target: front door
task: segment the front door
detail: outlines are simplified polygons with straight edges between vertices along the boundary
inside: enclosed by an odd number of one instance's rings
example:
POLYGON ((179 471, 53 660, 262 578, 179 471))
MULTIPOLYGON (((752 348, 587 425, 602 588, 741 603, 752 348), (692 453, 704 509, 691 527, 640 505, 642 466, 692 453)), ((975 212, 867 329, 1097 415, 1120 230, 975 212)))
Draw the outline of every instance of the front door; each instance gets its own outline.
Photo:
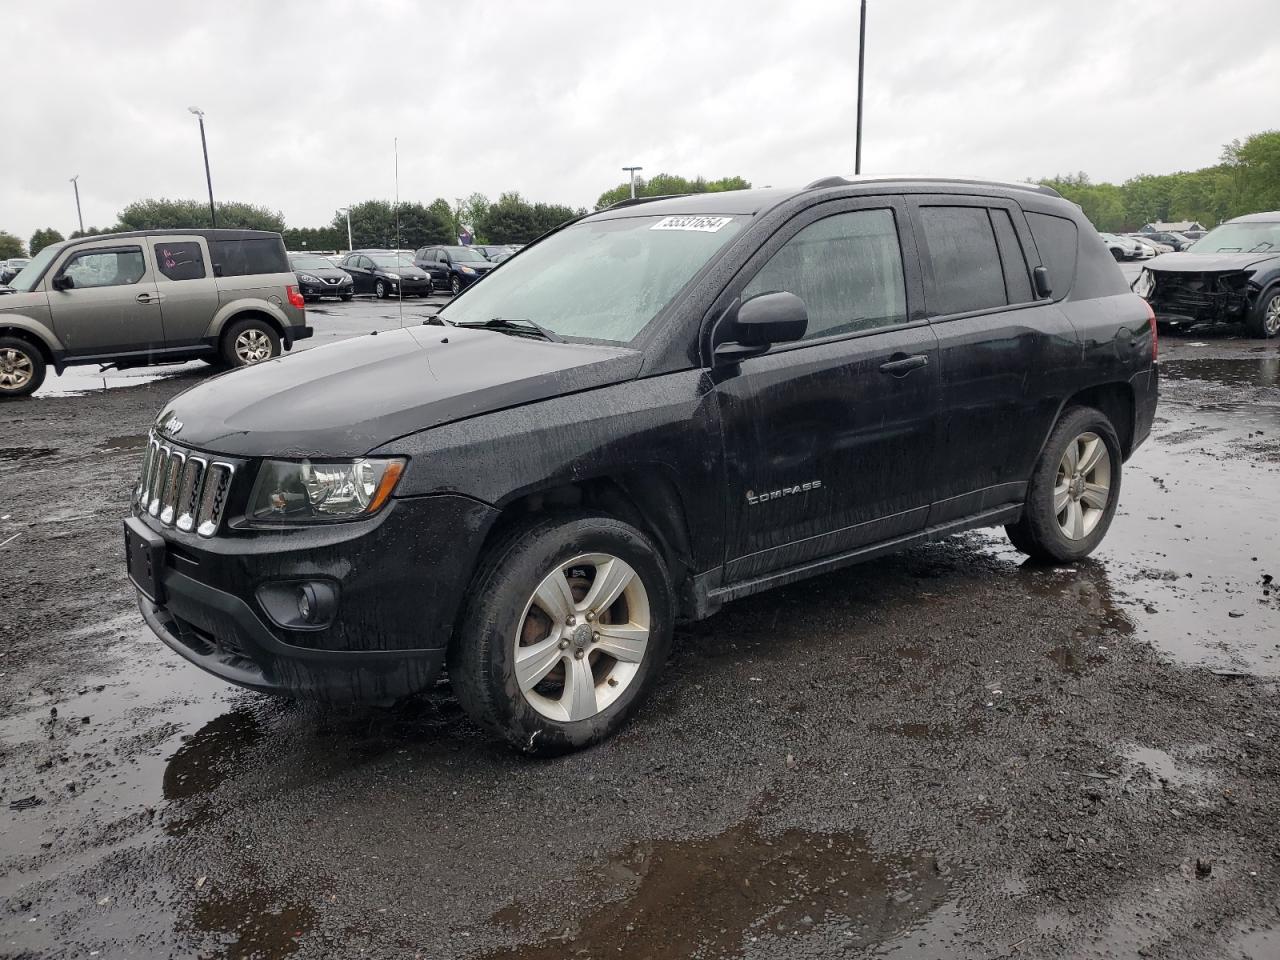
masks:
POLYGON ((199 237, 160 236, 148 238, 156 266, 156 282, 159 295, 166 345, 170 347, 195 345, 202 341, 219 307, 219 292, 209 264, 209 259, 204 240, 199 237))
POLYGON ((165 345, 160 301, 152 263, 141 240, 74 249, 50 273, 46 283, 53 325, 70 358, 111 357, 160 349, 165 345))
POLYGON ((886 197, 827 202, 798 215, 754 256, 739 276, 737 295, 743 302, 758 294, 786 290, 804 299, 810 320, 805 338, 745 361, 718 384, 727 465, 726 584, 914 533, 925 526, 933 491, 938 419, 937 337, 920 309, 920 277, 902 200, 886 197))

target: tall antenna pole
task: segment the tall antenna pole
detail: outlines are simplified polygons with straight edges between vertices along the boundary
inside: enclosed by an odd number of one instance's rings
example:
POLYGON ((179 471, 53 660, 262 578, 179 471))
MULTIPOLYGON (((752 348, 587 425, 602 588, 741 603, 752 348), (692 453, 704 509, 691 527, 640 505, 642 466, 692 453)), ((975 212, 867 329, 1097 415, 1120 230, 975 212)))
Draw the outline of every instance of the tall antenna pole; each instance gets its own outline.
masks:
MULTIPOLYGON (((399 267, 400 253, 400 202, 398 168, 398 137, 393 139, 395 182, 395 242, 394 246, 397 265, 399 267)), ((403 277, 397 285, 400 327, 403 328, 403 294, 404 282, 403 277)))
POLYGON ((81 207, 78 189, 78 174, 70 179, 73 185, 75 196, 79 226, 79 232, 83 235, 84 229, 83 218, 81 212, 81 207))
POLYGON ((855 175, 861 174, 862 156, 863 97, 864 85, 865 44, 867 0, 861 0, 860 9, 858 78, 857 101, 856 132, 855 175))

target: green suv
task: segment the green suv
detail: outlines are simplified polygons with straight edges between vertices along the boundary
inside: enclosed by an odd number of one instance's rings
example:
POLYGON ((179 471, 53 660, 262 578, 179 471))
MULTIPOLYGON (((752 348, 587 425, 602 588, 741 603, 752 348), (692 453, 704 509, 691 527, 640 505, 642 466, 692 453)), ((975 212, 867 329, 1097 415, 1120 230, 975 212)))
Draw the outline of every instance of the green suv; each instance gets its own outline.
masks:
POLYGON ((155 230, 79 238, 43 248, 10 283, 14 292, 0 297, 0 398, 25 396, 39 388, 50 365, 59 375, 70 364, 103 364, 121 368, 199 359, 227 367, 245 366, 271 359, 313 333, 305 321, 305 305, 279 233, 245 230, 155 230))

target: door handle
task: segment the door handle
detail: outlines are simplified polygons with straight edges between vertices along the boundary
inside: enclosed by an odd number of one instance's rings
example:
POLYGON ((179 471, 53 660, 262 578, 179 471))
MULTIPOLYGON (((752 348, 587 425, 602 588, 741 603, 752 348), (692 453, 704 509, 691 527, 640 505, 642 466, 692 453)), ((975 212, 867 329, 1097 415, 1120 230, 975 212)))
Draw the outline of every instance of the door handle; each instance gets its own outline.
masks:
POLYGON ((160 298, 158 294, 143 293, 136 296, 136 302, 146 304, 151 303, 158 302, 160 298))
POLYGON ((904 376, 912 370, 928 365, 928 356, 923 354, 917 355, 894 354, 892 358, 879 366, 879 370, 884 373, 888 373, 897 376, 904 376))

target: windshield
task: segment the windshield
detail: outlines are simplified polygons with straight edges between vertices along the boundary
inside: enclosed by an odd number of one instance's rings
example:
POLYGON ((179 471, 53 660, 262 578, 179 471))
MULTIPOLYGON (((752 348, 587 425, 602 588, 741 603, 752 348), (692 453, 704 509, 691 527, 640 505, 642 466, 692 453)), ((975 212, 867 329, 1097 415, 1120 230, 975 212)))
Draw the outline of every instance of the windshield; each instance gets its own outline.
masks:
POLYGON ((530 320, 561 336, 628 343, 674 298, 693 275, 740 230, 741 223, 733 217, 645 217, 580 222, 554 234, 490 274, 441 311, 441 318, 453 323, 482 323, 497 318, 530 320))
POLYGON ((476 262, 483 263, 487 260, 484 255, 474 248, 470 247, 450 247, 445 248, 454 262, 476 262))
POLYGON ((47 266, 58 254, 62 248, 62 244, 55 244, 44 248, 10 281, 9 285, 18 292, 29 292, 33 289, 47 266))
POLYGON ((302 256, 300 257, 291 257, 289 262, 292 268, 296 270, 301 269, 310 270, 331 268, 333 265, 331 261, 319 256, 302 256))
POLYGON ((410 267, 414 266, 414 260, 412 254, 400 254, 398 255, 382 255, 369 257, 376 266, 384 268, 410 267))
POLYGON ((1199 254, 1219 252, 1225 253, 1240 252, 1266 252, 1280 249, 1280 221, 1260 222, 1256 221, 1224 224, 1212 230, 1194 243, 1194 251, 1199 254))

